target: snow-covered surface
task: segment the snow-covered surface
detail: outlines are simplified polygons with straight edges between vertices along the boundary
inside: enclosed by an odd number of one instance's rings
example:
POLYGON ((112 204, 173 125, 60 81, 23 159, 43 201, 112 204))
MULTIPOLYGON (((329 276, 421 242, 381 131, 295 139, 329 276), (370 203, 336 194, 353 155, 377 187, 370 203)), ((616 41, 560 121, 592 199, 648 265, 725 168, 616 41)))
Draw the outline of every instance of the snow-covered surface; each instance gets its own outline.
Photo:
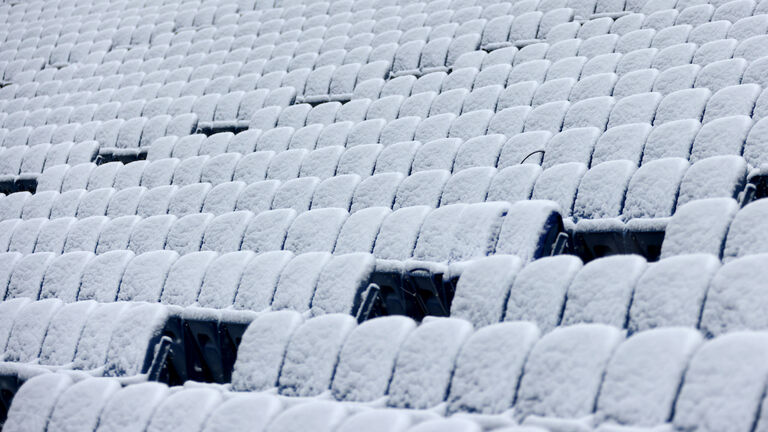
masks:
POLYGON ((389 389, 388 407, 422 409, 434 406, 442 402, 449 385, 456 358, 462 345, 472 332, 472 325, 465 321, 452 318, 438 318, 423 324, 410 333, 402 345, 396 361, 394 372, 389 389))
POLYGON ((239 355, 234 367, 232 378, 233 389, 240 391, 256 391, 269 389, 277 385, 277 381, 284 357, 286 348, 291 337, 303 321, 302 317, 298 312, 285 310, 265 314, 257 318, 248 326, 238 350, 239 355))
POLYGON ((223 432, 243 430, 263 430, 267 425, 280 411, 282 407, 279 399, 268 395, 253 393, 247 393, 234 396, 226 400, 213 410, 205 423, 204 432, 223 432))
POLYGON ((486 414, 499 414, 512 406, 519 381, 523 373, 523 366, 530 350, 539 337, 539 331, 535 324, 527 322, 508 322, 495 324, 478 330, 467 339, 456 360, 456 367, 451 383, 450 392, 447 399, 449 412, 472 412, 486 414))
POLYGON ((673 413, 675 399, 689 360, 702 342, 702 335, 693 328, 668 327, 641 332, 631 337, 618 346, 607 367, 597 404, 597 417, 599 422, 611 422, 649 427, 659 425, 667 421, 673 413))
POLYGON ((110 432, 122 431, 129 432, 135 432, 144 431, 157 407, 168 394, 168 387, 162 384, 153 382, 147 382, 127 386, 112 395, 105 405, 99 420, 99 431, 110 432))
POLYGON ((471 261, 462 272, 451 306, 451 316, 467 320, 477 327, 481 327, 501 321, 503 317, 505 300, 521 266, 520 259, 514 256, 496 255, 471 261))
POLYGON ((567 292, 567 300, 563 314, 562 325, 569 325, 580 323, 603 323, 620 328, 624 327, 627 319, 635 285, 645 269, 646 261, 642 257, 629 255, 607 257, 593 261, 585 265, 574 278, 567 292))
POLYGON ((694 355, 688 367, 675 407, 674 426, 679 429, 694 428, 704 431, 731 430, 748 430, 753 427, 760 405, 768 372, 766 365, 768 335, 762 332, 747 333, 735 332, 707 342, 694 355))
POLYGON ((752 254, 767 252, 765 238, 766 234, 764 230, 759 229, 761 221, 765 220, 765 215, 768 210, 768 201, 759 200, 749 204, 738 212, 731 223, 727 236, 723 253, 723 261, 727 262, 740 257, 752 254))
POLYGON ((739 208, 738 203, 730 198, 710 198, 693 201, 678 207, 674 215, 666 226, 664 241, 662 245, 662 258, 676 255, 696 253, 707 253, 717 256, 721 255, 727 232, 731 223, 739 208))
POLYGON ((214 389, 195 388, 197 389, 184 389, 170 395, 159 404, 146 430, 155 432, 201 430, 204 423, 212 410, 221 403, 222 399, 221 393, 214 389))
POLYGON ((328 389, 335 369, 341 347, 349 334, 354 328, 356 324, 354 317, 342 314, 329 314, 310 319, 296 329, 287 346, 284 363, 280 373, 278 384, 280 393, 289 396, 312 396, 320 394, 328 389))
POLYGON ((15 396, 12 406, 8 413, 8 417, 3 427, 5 431, 12 431, 24 432, 32 430, 45 430, 57 400, 73 383, 71 378, 63 374, 41 374, 26 383, 15 396))
POLYGON ((84 380, 74 384, 65 390, 58 399, 46 430, 63 432, 87 430, 94 430, 98 424, 101 411, 107 400, 121 388, 119 381, 108 378, 95 378, 97 379, 84 380))
POLYGON ((331 390, 335 399, 345 401, 372 401, 385 395, 395 363, 396 357, 401 346, 406 337, 415 329, 417 323, 406 317, 390 316, 370 320, 355 328, 348 336, 339 354, 339 362, 335 372, 331 390))
POLYGON ((269 425, 266 430, 268 432, 290 432, 300 430, 311 430, 319 432, 331 432, 341 423, 347 414, 347 410, 343 405, 334 403, 329 401, 311 401, 288 409, 279 414, 269 425))
POLYGON ((534 346, 528 358, 518 392, 515 413, 519 420, 531 415, 566 418, 576 418, 591 414, 599 389, 604 369, 613 351, 623 339, 623 333, 616 328, 600 324, 578 324, 571 326, 559 327, 543 336, 534 346))
POLYGON ((558 256, 540 259, 527 265, 517 274, 511 287, 508 300, 506 304, 504 321, 528 321, 536 324, 544 334, 560 324, 565 303, 567 290, 574 278, 582 267, 581 260, 575 257, 567 256, 558 256))

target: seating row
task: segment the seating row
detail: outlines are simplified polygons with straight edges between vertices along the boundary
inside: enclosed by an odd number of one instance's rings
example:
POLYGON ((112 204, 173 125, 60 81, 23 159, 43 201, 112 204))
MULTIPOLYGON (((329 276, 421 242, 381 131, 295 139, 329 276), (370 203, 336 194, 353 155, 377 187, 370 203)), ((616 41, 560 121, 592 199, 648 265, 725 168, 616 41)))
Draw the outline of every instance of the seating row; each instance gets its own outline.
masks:
POLYGON ((660 329, 639 333, 627 339, 617 328, 595 324, 564 327, 541 336, 534 325, 523 322, 498 324, 474 331, 469 323, 456 319, 435 319, 416 327, 405 318, 391 317, 373 320, 356 327, 351 316, 328 315, 303 322, 296 313, 280 312, 261 315, 250 325, 243 338, 233 376, 233 388, 261 393, 232 393, 206 387, 185 387, 174 392, 154 382, 123 387, 115 380, 92 378, 75 383, 67 374, 44 374, 28 381, 18 392, 5 427, 11 430, 30 430, 35 421, 52 428, 76 418, 80 424, 111 431, 127 417, 152 431, 167 430, 172 423, 188 430, 221 430, 219 426, 237 424, 263 413, 252 425, 274 432, 296 430, 308 425, 319 431, 334 431, 353 412, 359 413, 349 426, 375 421, 380 430, 439 431, 481 431, 475 422, 489 419, 473 413, 493 414, 496 426, 514 426, 519 420, 525 425, 590 430, 599 424, 601 431, 621 430, 617 425, 666 426, 714 431, 722 428, 743 431, 763 422, 760 412, 766 378, 764 332, 737 332, 704 342, 696 331, 677 328, 660 329), (372 401, 384 397, 389 410, 347 402, 372 401), (305 396, 327 394, 330 398, 293 400, 290 396, 305 396), (461 413, 448 420, 433 420, 441 414, 461 413), (274 388, 287 397, 270 396, 267 391, 274 388), (323 350, 313 342, 324 339, 323 350), (571 347, 565 359, 562 346, 571 347), (420 411, 438 405, 431 413, 420 411), (424 421, 411 430, 408 425, 424 421), (291 407, 279 414, 282 406, 291 407))

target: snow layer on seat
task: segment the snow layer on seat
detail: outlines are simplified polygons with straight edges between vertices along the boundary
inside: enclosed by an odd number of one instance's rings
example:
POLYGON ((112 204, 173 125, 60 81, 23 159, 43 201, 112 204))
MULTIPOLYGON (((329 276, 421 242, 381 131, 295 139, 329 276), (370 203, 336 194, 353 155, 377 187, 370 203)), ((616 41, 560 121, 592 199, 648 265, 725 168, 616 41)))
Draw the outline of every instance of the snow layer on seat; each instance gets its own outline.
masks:
POLYGON ((84 380, 74 384, 65 390, 58 399, 46 430, 54 431, 95 430, 99 420, 99 416, 103 407, 108 399, 122 387, 117 380, 106 378, 93 378, 84 380))
POLYGON ((146 372, 145 368, 154 353, 149 349, 159 338, 169 315, 168 310, 163 306, 158 304, 136 303, 120 315, 119 322, 114 328, 106 353, 106 362, 104 372, 104 376, 128 376, 146 372))
POLYGON ((22 362, 30 362, 37 359, 39 354, 51 319, 63 305, 59 299, 47 299, 26 304, 18 313, 14 322, 3 357, 5 361, 22 362))
POLYGON ((764 383, 768 375, 766 367, 768 339, 765 333, 759 332, 751 333, 735 332, 706 342, 693 357, 688 367, 675 407, 674 426, 679 429, 695 428, 702 431, 737 430, 750 430, 754 424, 764 390, 764 383))
POLYGON ((187 215, 175 220, 168 233, 165 245, 165 249, 175 251, 181 255, 199 251, 201 247, 205 230, 207 226, 214 217, 213 215, 206 213, 196 213, 187 215))
POLYGON ((706 253, 721 257, 727 233, 733 219, 739 209, 738 203, 731 198, 710 198, 693 201, 678 207, 666 227, 664 241, 662 245, 661 258, 677 255, 695 253, 706 253))
POLYGON ((141 220, 139 216, 124 216, 111 219, 104 225, 100 233, 96 249, 96 254, 101 254, 110 251, 128 249, 128 245, 131 233, 135 225, 141 220))
POLYGON ((685 159, 677 158, 666 158, 644 164, 636 171, 629 183, 623 213, 627 219, 642 217, 653 218, 670 216, 673 212, 681 180, 690 165, 685 159))
POLYGON ((173 264, 169 271, 165 282, 160 301, 163 303, 184 306, 190 305, 196 301, 207 270, 212 261, 218 256, 216 252, 209 251, 193 252, 185 255, 181 255, 173 264))
POLYGON ((631 333, 658 327, 684 326, 693 328, 698 327, 701 313, 710 283, 720 268, 720 263, 716 256, 701 254, 683 255, 666 258, 656 263, 651 263, 636 284, 629 319, 628 328, 631 333))
POLYGON ((282 405, 278 398, 272 396, 260 394, 239 394, 227 399, 212 411, 205 424, 203 432, 227 432, 233 430, 264 430, 269 422, 280 412, 282 405))
POLYGON ((398 408, 421 409, 432 407, 443 402, 454 369, 455 359, 462 345, 472 332, 472 325, 466 321, 452 318, 437 318, 422 324, 408 336, 402 345, 396 361, 394 373, 389 388, 388 406, 398 408))
POLYGON ((478 259, 470 262, 462 272, 451 307, 451 316, 466 319, 477 327, 488 325, 501 321, 505 306, 504 303, 514 280, 520 270, 521 262, 517 257, 511 256, 497 255, 478 259))
POLYGON ((768 208, 768 201, 758 200, 749 204, 737 212, 729 228, 723 253, 723 261, 728 262, 737 258, 753 254, 768 252, 768 248, 766 248, 766 231, 761 228, 765 219, 768 208))
POLYGON ((440 204, 445 205, 457 203, 472 203, 483 202, 487 195, 489 186, 493 178, 496 173, 496 169, 492 167, 472 167, 461 171, 455 174, 448 179, 443 188, 440 204))
POLYGON ((281 273, 286 264, 294 257, 290 251, 273 251, 259 254, 249 261, 242 274, 234 303, 235 308, 258 311, 268 308, 272 301, 278 282, 281 273))
POLYGON ((352 415, 338 427, 338 432, 354 432, 362 430, 366 430, 372 432, 404 432, 411 425, 412 421, 407 412, 397 410, 381 409, 368 410, 352 415))
POLYGON ((642 163, 646 164, 651 161, 666 158, 670 158, 674 157, 688 159, 694 139, 699 131, 701 126, 698 120, 688 119, 669 121, 664 124, 655 126, 648 136, 643 153, 642 163))
POLYGON ((331 391, 335 399, 343 401, 373 401, 385 395, 401 344, 417 325, 408 317, 390 316, 367 321, 351 331, 339 353, 339 362, 334 375, 331 391))
POLYGON ((573 326, 559 327, 544 336, 534 346, 527 360, 517 397, 515 416, 521 420, 531 415, 564 418, 577 418, 585 416, 592 412, 602 379, 604 369, 613 351, 624 337, 621 331, 615 328, 601 324, 578 324, 573 326))
POLYGON ((286 410, 276 416, 266 429, 267 432, 288 432, 300 430, 311 430, 319 432, 333 432, 347 415, 347 409, 344 405, 322 400, 314 400, 304 404, 300 404, 286 410))
POLYGON ((162 401, 153 415, 147 428, 148 432, 182 431, 201 430, 211 411, 221 403, 223 398, 220 392, 213 389, 201 388, 189 388, 171 394, 162 401))
POLYGON ((52 253, 47 252, 27 255, 16 262, 8 285, 6 298, 10 299, 12 298, 27 297, 33 299, 37 299, 41 290, 44 276, 46 270, 55 257, 52 253))
POLYGON ((250 251, 237 251, 223 254, 214 260, 209 266, 202 283, 199 296, 197 299, 200 306, 214 308, 225 308, 232 305, 238 290, 244 269, 256 254, 250 251))
POLYGON ((155 302, 159 301, 166 278, 171 267, 180 255, 173 251, 157 250, 138 255, 129 262, 125 269, 117 298, 124 301, 140 301, 155 302))
POLYGON ((705 334, 715 336, 730 332, 749 329, 760 330, 768 328, 768 321, 761 311, 764 307, 765 298, 763 285, 759 282, 765 277, 766 271, 761 263, 766 259, 766 254, 756 254, 731 261, 721 267, 711 282, 701 318, 700 328, 705 334))
POLYGON ((330 313, 346 313, 355 314, 360 305, 362 292, 367 287, 369 278, 375 268, 375 260, 373 255, 365 253, 357 253, 342 255, 334 255, 324 267, 318 279, 317 286, 311 304, 311 311, 313 315, 320 315, 330 313))
POLYGON ((539 200, 551 200, 557 203, 562 210, 565 216, 570 215, 576 196, 579 184, 582 178, 587 171, 586 165, 578 162, 571 162, 556 165, 543 171, 536 182, 533 193, 532 198, 539 200))
POLYGON ((699 347, 703 338, 695 329, 670 327, 642 332, 631 337, 619 345, 607 366, 597 404, 596 415, 598 422, 611 422, 649 427, 660 425, 666 422, 672 415, 677 394, 690 358, 699 347))
POLYGON ((287 396, 312 396, 320 394, 328 389, 333 375, 342 345, 351 331, 355 328, 356 324, 354 317, 344 314, 328 314, 308 320, 295 331, 287 346, 284 363, 278 381, 278 385, 280 393, 287 396))
POLYGON ((404 260, 410 258, 416 243, 418 234, 422 224, 425 218, 431 209, 425 206, 415 206, 402 208, 390 214, 383 220, 374 248, 374 254, 378 258, 404 260))
POLYGON ((469 337, 463 346, 456 360, 456 369, 452 378, 450 392, 447 399, 449 413, 464 412, 487 414, 499 414, 510 408, 513 404, 516 391, 523 372, 524 363, 531 349, 540 336, 539 330, 534 324, 525 322, 506 322, 492 325, 479 329, 469 337))
POLYGON ((297 254, 308 252, 332 252, 334 248, 339 231, 349 215, 345 209, 331 208, 325 208, 323 209, 317 209, 299 214, 288 229, 284 249, 297 254))
POLYGON ((272 305, 274 309, 291 309, 301 311, 309 310, 317 284, 322 269, 331 258, 331 254, 327 252, 309 252, 295 257, 284 267, 277 285, 272 305))
POLYGON ((356 252, 364 252, 369 253, 373 251, 374 243, 378 234, 382 222, 391 212, 390 208, 380 207, 369 207, 350 214, 341 229, 337 238, 334 253, 341 254, 356 252))
POLYGON ((295 331, 303 322, 302 316, 298 312, 288 310, 267 313, 256 318, 247 328, 238 349, 238 355, 234 367, 232 377, 232 388, 237 391, 258 391, 271 389, 276 386, 288 342, 295 331))
POLYGON ((454 204, 442 206, 430 212, 425 219, 419 231, 419 235, 412 255, 414 259, 423 261, 446 262, 450 260, 451 249, 456 245, 456 237, 457 225, 463 211, 467 208, 467 204, 454 204))
POLYGON ((99 418, 99 431, 108 432, 124 431, 129 432, 140 432, 145 430, 156 408, 168 395, 168 387, 164 384, 153 382, 146 382, 126 386, 113 394, 106 403, 99 418))
POLYGON ((227 252, 236 251, 240 249, 246 229, 253 216, 251 212, 247 211, 239 211, 220 215, 209 222, 206 227, 201 248, 201 250, 208 250, 220 252, 227 252))
POLYGON ((562 324, 567 325, 578 323, 602 323, 621 328, 625 327, 627 321, 634 288, 637 281, 645 269, 646 261, 642 257, 625 255, 607 257, 595 260, 585 265, 583 269, 576 275, 567 292, 567 301, 563 315, 562 324))
POLYGON ((478 424, 470 420, 462 418, 450 418, 446 419, 438 419, 425 421, 409 429, 408 432, 479 432, 483 429, 478 424))
POLYGON ((536 259, 548 254, 547 245, 544 240, 550 232, 561 224, 561 218, 557 204, 551 201, 541 200, 521 201, 514 204, 510 207, 502 225, 495 251, 498 254, 507 254, 516 255, 526 262, 536 259))
POLYGON ((632 176, 636 170, 636 164, 625 160, 612 160, 592 167, 583 177, 579 186, 573 212, 574 219, 594 219, 616 217, 620 216, 624 201, 626 190, 632 176))
POLYGON ((735 198, 743 190, 748 168, 743 158, 733 155, 725 155, 723 156, 715 156, 695 162, 686 173, 681 182, 677 206, 683 205, 691 201, 708 198, 730 197, 735 198))
POLYGON ((286 234, 291 224, 296 217, 296 211, 292 209, 277 209, 263 212, 252 218, 245 231, 240 249, 247 250, 251 250, 257 253, 275 250, 282 250, 286 238, 286 234))
POLYGON ((36 376, 25 383, 14 397, 14 402, 8 412, 8 417, 4 425, 3 430, 20 432, 25 431, 37 430, 41 431, 45 429, 58 398, 74 383, 68 375, 49 373, 36 376))

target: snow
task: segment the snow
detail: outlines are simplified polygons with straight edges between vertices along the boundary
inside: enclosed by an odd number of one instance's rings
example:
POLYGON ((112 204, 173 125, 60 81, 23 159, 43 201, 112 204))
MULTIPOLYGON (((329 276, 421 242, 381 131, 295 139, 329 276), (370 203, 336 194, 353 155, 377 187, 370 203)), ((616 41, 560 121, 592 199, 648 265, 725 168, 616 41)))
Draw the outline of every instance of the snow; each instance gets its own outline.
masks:
POLYGON ((321 182, 315 190, 312 200, 312 209, 323 208, 336 207, 346 210, 349 210, 355 190, 360 181, 360 176, 353 174, 341 175, 332 176, 321 182))
POLYGON ((508 295, 513 282, 521 267, 521 261, 516 256, 495 255, 474 260, 469 262, 462 272, 451 306, 451 317, 466 319, 476 327, 481 327, 501 321, 504 313, 504 302, 508 295))
POLYGON ((335 369, 341 347, 348 335, 356 326, 356 320, 352 316, 344 314, 330 314, 314 318, 306 322, 296 330, 290 341, 286 350, 285 358, 278 382, 280 393, 287 396, 313 396, 328 390, 335 369))
POLYGON ((310 430, 318 432, 329 432, 334 431, 347 415, 347 408, 343 405, 321 400, 315 400, 292 407, 282 412, 271 422, 266 430, 268 432, 288 432, 302 430, 310 430))
POLYGON ((103 407, 108 399, 122 387, 117 380, 106 378, 94 378, 77 382, 65 390, 58 399, 46 430, 63 432, 95 429, 99 421, 99 416, 103 407))
POLYGON ((220 392, 214 389, 204 388, 186 388, 171 394, 160 403, 147 428, 148 432, 201 430, 208 416, 222 401, 222 396, 220 392))
POLYGON ((39 356, 49 323, 51 319, 64 304, 58 299, 47 299, 42 301, 31 302, 23 306, 17 314, 5 349, 3 361, 20 362, 30 362, 36 360, 39 356))
POLYGON ((263 310, 269 307, 271 302, 281 273, 284 268, 293 257, 293 254, 287 251, 271 251, 254 256, 248 263, 243 270, 234 303, 235 308, 258 311, 263 310))
POLYGON ((23 257, 16 263, 8 285, 6 299, 25 297, 33 299, 37 299, 41 289, 45 271, 54 259, 56 255, 46 252, 44 253, 31 254, 23 257))
POLYGON ((134 256, 133 252, 126 250, 117 250, 101 254, 91 259, 83 270, 78 297, 79 300, 88 300, 92 299, 101 302, 109 302, 114 301, 117 297, 118 288, 120 284, 124 270, 134 256))
POLYGON ((653 122, 659 105, 662 100, 662 95, 658 93, 639 93, 624 97, 617 101, 612 110, 607 127, 612 128, 618 126, 636 123, 645 123, 649 124, 653 122))
POLYGON ((710 282, 720 267, 720 263, 716 256, 701 254, 694 254, 670 257, 649 265, 646 271, 637 282, 630 311, 628 327, 631 333, 657 327, 678 326, 697 327, 702 308, 710 282))
POLYGON ((162 215, 166 214, 172 197, 178 189, 178 187, 174 185, 164 185, 148 190, 143 194, 141 196, 141 200, 136 210, 136 214, 144 218, 154 215, 162 215))
POLYGON ((313 177, 306 177, 302 178, 297 178, 286 181, 278 188, 273 199, 272 204, 272 209, 285 208, 289 208, 294 210, 299 213, 308 210, 311 206, 312 197, 316 188, 320 181, 320 179, 313 177))
POLYGON ((748 430, 754 426, 755 417, 759 411, 760 401, 764 392, 764 385, 768 372, 765 367, 768 351, 766 351, 766 335, 762 333, 751 333, 736 332, 716 338, 704 344, 693 357, 689 365, 675 406, 674 427, 682 430, 693 428, 703 431, 734 430, 748 430))
POLYGON ((360 296, 367 285, 375 266, 375 259, 371 254, 363 253, 335 255, 324 267, 318 279, 317 286, 311 304, 311 311, 313 315, 320 315, 330 313, 355 313, 359 307, 362 300, 360 296))
POLYGON ((158 304, 134 303, 120 315, 116 324, 106 352, 106 362, 104 372, 104 376, 129 376, 144 372, 147 365, 148 357, 154 354, 148 347, 159 338, 169 314, 168 310, 163 306, 158 304))
POLYGON ((206 227, 215 216, 207 213, 196 213, 180 217, 174 222, 169 231, 166 240, 165 249, 175 251, 181 255, 199 251, 202 244, 203 237, 206 227))
MULTIPOLYGON (((137 186, 131 187, 116 191, 112 195, 107 208, 106 215, 112 218, 123 216, 129 216, 137 214, 138 207, 144 194, 146 193, 146 188, 137 186)), ((82 197, 86 197, 85 193, 82 197)))
POLYGON ((297 256, 286 265, 281 274, 275 293, 272 305, 274 309, 282 309, 289 308, 294 310, 305 311, 309 309, 320 273, 331 257, 330 252, 310 252, 297 256))
POLYGON ((117 299, 123 301, 142 301, 155 302, 159 301, 168 271, 179 256, 175 251, 156 250, 135 256, 128 264, 125 269, 118 294, 117 299))
POLYGON ((334 250, 335 254, 341 254, 355 252, 371 252, 382 222, 391 212, 390 208, 378 207, 369 207, 350 214, 339 233, 334 250))
POLYGON ((740 155, 749 131, 753 124, 751 118, 743 115, 724 117, 713 120, 703 125, 696 137, 693 146, 690 159, 692 163, 711 157, 722 155, 740 155))
POLYGON ((431 209, 426 206, 416 206, 412 207, 404 207, 392 213, 383 220, 374 248, 374 254, 377 258, 388 259, 395 259, 404 260, 410 258, 416 242, 422 223, 431 209))
POLYGON ((535 344, 528 358, 518 392, 515 410, 516 417, 521 420, 532 415, 549 417, 572 418, 582 417, 591 413, 602 379, 604 370, 614 349, 624 338, 622 332, 616 328, 600 324, 578 324, 571 326, 559 327, 548 333, 535 344))
POLYGON ((50 219, 41 227, 35 246, 35 252, 53 252, 59 254, 63 252, 69 230, 76 222, 75 217, 62 217, 64 218, 50 219))
POLYGON ((25 298, 19 298, 17 299, 10 299, 0 303, 0 323, 0 346, 2 346, 4 350, 13 326, 14 319, 22 308, 32 300, 25 298))
POLYGON ((479 425, 467 419, 459 418, 450 418, 446 419, 438 419, 425 421, 407 430, 410 432, 479 432, 483 430, 479 425))
POLYGON ((400 184, 397 191, 395 202, 393 206, 393 210, 413 206, 424 205, 432 207, 437 207, 440 203, 440 198, 442 194, 444 186, 451 176, 450 172, 442 170, 430 170, 415 173, 405 178, 400 184))
POLYGON ((72 302, 76 301, 80 287, 83 270, 94 256, 93 252, 77 251, 61 255, 55 258, 46 269, 39 298, 57 298, 66 302, 72 302))
POLYGON ((238 251, 224 254, 215 259, 209 266, 204 278, 198 299, 198 304, 203 307, 220 308, 225 308, 232 305, 239 286, 243 270, 253 258, 255 254, 250 251, 238 251))
POLYGON ((496 165, 502 146, 506 140, 505 136, 499 134, 491 135, 481 135, 477 136, 467 139, 463 144, 459 146, 453 166, 453 171, 457 173, 465 169, 476 167, 492 167, 496 165))
POLYGON ((373 409, 371 410, 366 410, 350 416, 337 430, 340 432, 356 432, 361 430, 365 430, 371 432, 403 432, 411 425, 412 421, 407 412, 395 410, 381 409, 373 409))
POLYGON ((236 210, 247 210, 252 212, 258 214, 264 211, 270 210, 273 199, 277 190, 280 186, 281 182, 277 180, 269 180, 265 181, 256 181, 247 185, 240 193, 237 197, 236 210))
POLYGON ((457 357, 456 366, 447 400, 449 413, 463 412, 487 414, 499 414, 512 407, 517 388, 523 373, 523 367, 531 349, 541 335, 535 324, 524 322, 506 322, 481 328, 469 337, 457 357))
POLYGON ((226 432, 236 430, 264 430, 267 425, 280 411, 282 407, 280 400, 272 396, 261 394, 237 394, 227 399, 211 412, 204 427, 203 432, 226 432))
POLYGON ((437 318, 423 323, 408 336, 401 346, 395 365, 394 374, 390 383, 387 405, 396 408, 423 409, 431 407, 443 402, 454 368, 455 359, 464 343, 472 332, 472 325, 466 321, 454 318, 437 318))
POLYGON ((577 162, 571 162, 556 165, 543 171, 537 180, 533 192, 532 199, 539 200, 551 200, 557 203, 563 211, 564 215, 570 215, 580 182, 587 171, 587 167, 583 163, 577 162))
POLYGON ((337 166, 336 175, 356 174, 362 177, 370 176, 373 172, 376 160, 384 146, 377 144, 367 144, 358 146, 346 150, 341 156, 337 166))
POLYGON ((251 219, 251 221, 247 227, 240 247, 241 250, 251 250, 257 253, 278 250, 282 250, 286 238, 286 234, 297 214, 295 210, 291 209, 278 209, 260 213, 251 219))
POLYGON ((123 216, 111 219, 103 225, 98 241, 96 249, 96 254, 101 254, 110 251, 128 249, 128 245, 131 233, 133 229, 141 219, 139 216, 123 216))
POLYGON ((332 252, 340 229, 348 217, 347 211, 343 209, 333 208, 325 208, 323 209, 317 209, 299 214, 293 222, 288 230, 286 240, 283 248, 297 254, 314 251, 319 252, 325 251, 332 252))
POLYGON ((612 422, 637 426, 651 427, 665 423, 672 415, 677 394, 690 358, 702 343, 702 335, 693 328, 670 327, 642 332, 631 337, 618 346, 606 369, 605 376, 597 402, 596 417, 598 422, 612 422))
POLYGON ((138 254, 155 250, 162 250, 165 245, 168 233, 177 218, 172 215, 157 215, 143 219, 136 223, 131 233, 128 248, 138 254))
POLYGON ((759 281, 765 276, 765 271, 760 264, 765 258, 765 254, 756 254, 737 259, 726 263, 716 274, 711 283, 701 317, 700 328, 707 335, 716 336, 729 332, 748 329, 755 330, 768 328, 768 322, 761 312, 764 300, 763 288, 759 281))
POLYGON ((216 217, 207 224, 204 235, 201 250, 210 250, 223 253, 224 252, 236 251, 240 249, 246 229, 249 223, 253 218, 253 214, 248 211, 236 211, 238 212, 226 213, 216 217))
POLYGON ((732 221, 739 209, 738 203, 730 198, 710 198, 693 201, 678 207, 674 215, 667 225, 664 241, 662 245, 662 258, 670 256, 691 253, 708 253, 717 256, 721 256, 727 232, 732 221))
POLYGON ((628 219, 643 217, 648 218, 656 218, 670 216, 674 210, 675 203, 678 193, 680 183, 689 166, 687 160, 680 158, 666 158, 649 162, 641 166, 632 177, 629 184, 623 211, 624 216, 628 219))
POLYGON ((701 125, 698 120, 685 119, 681 120, 671 121, 664 124, 655 126, 648 136, 643 155, 642 163, 645 164, 651 161, 666 158, 679 158, 688 159, 692 145, 696 136, 700 129, 701 125))
POLYGON ((621 328, 625 327, 635 285, 646 267, 646 260, 640 256, 628 255, 607 257, 588 262, 576 276, 567 291, 567 302, 563 314, 562 325, 569 325, 577 323, 602 323, 621 328))
POLYGON ((24 220, 19 223, 15 228, 11 236, 8 251, 15 252, 20 252, 26 254, 33 253, 40 230, 47 221, 45 218, 35 218, 37 219, 24 220))
POLYGON ((657 125, 676 120, 688 119, 701 120, 705 106, 712 95, 711 91, 705 88, 697 88, 695 89, 689 89, 679 90, 669 94, 659 103, 655 119, 652 121, 657 125))
POLYGON ((521 165, 511 166, 498 170, 494 176, 489 186, 486 201, 505 201, 513 203, 520 200, 526 200, 530 198, 534 187, 535 182, 538 178, 542 170, 538 165, 530 164, 523 164, 521 165))
POLYGON ((8 412, 8 417, 2 429, 11 432, 18 431, 45 430, 57 400, 74 382, 68 375, 48 373, 39 375, 30 379, 22 386, 14 397, 14 402, 8 412))
POLYGON ((312 176, 324 179, 334 176, 340 158, 344 151, 344 147, 338 146, 329 146, 309 152, 303 160, 299 174, 300 177, 308 177, 312 176))
POLYGON ((399 172, 405 174, 410 172, 415 154, 419 147, 418 142, 413 141, 397 143, 384 147, 377 159, 374 174, 393 172, 399 172))
POLYGON ((599 96, 581 100, 571 105, 567 112, 563 121, 563 129, 587 127, 595 127, 601 131, 605 129, 608 123, 609 116, 615 103, 613 97, 609 96, 599 96))
POLYGON ((180 256, 174 263, 170 269, 165 281, 160 301, 165 304, 184 306, 192 305, 196 300, 201 289, 206 272, 213 260, 217 258, 218 253, 210 251, 194 252, 180 256))
POLYGON ((168 395, 168 387, 164 384, 153 382, 144 382, 127 386, 116 392, 112 396, 105 404, 99 419, 98 430, 105 432, 114 432, 118 431, 131 432, 143 432, 148 424, 157 407, 168 395))
POLYGON ((583 177, 579 186, 573 213, 574 219, 594 219, 616 217, 620 215, 624 202, 624 198, 629 181, 636 170, 636 165, 630 161, 622 160, 613 160, 594 166, 583 177))
POLYGON ((545 151, 542 166, 546 169, 561 163, 574 162, 580 162, 589 165, 595 143, 600 135, 600 130, 593 127, 580 127, 567 130, 556 134, 549 140, 544 148, 545 151))
POLYGON ((375 400, 385 395, 400 347, 405 338, 416 328, 416 324, 409 318, 398 316, 389 316, 374 319, 364 322, 350 333, 339 355, 339 362, 336 369, 331 389, 334 398, 341 401, 356 401, 365 402, 375 400))
POLYGON ((440 207, 430 212, 425 219, 419 232, 419 236, 412 256, 417 260, 439 262, 447 262, 450 258, 450 253, 452 248, 456 242, 455 233, 459 219, 462 212, 467 206, 464 204, 454 204, 440 207))
POLYGON ((258 391, 270 389, 276 385, 286 348, 289 340, 297 328, 301 325, 303 320, 300 314, 294 311, 287 310, 267 313, 256 318, 248 327, 238 348, 238 357, 235 363, 232 378, 232 388, 237 391, 258 391))
POLYGON ((460 217, 455 235, 450 256, 451 261, 463 261, 492 254, 500 235, 500 231, 506 214, 510 211, 510 206, 504 202, 488 202, 486 203, 475 203, 465 208, 460 217))

